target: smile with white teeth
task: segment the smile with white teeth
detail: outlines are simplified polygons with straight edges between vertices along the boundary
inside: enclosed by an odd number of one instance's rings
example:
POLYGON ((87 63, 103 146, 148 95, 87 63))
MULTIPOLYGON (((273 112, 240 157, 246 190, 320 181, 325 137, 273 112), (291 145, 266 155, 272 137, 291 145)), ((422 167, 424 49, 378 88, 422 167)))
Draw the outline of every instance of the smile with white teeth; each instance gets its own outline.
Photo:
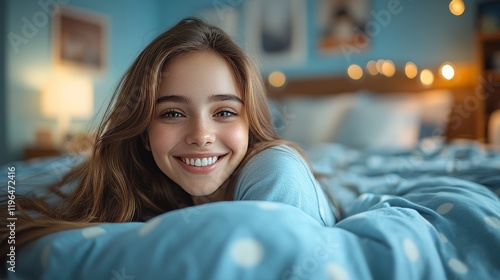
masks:
POLYGON ((217 161, 218 159, 217 155, 212 157, 204 158, 181 158, 181 159, 185 164, 198 167, 202 167, 206 166, 211 165, 217 161))

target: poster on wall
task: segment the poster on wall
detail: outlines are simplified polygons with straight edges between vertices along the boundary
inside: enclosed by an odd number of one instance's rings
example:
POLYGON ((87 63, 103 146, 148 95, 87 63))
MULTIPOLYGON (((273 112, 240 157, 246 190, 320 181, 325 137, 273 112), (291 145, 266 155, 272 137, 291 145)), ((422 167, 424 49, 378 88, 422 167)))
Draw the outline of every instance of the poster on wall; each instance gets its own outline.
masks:
POLYGON ((55 11, 53 26, 53 56, 57 67, 66 69, 82 71, 103 72, 106 66, 106 38, 107 34, 106 29, 106 21, 103 16, 80 10, 64 8, 60 8, 55 11))
POLYGON ((369 19, 369 0, 318 0, 316 9, 317 17, 317 29, 318 35, 317 48, 320 53, 325 53, 340 52, 347 49, 354 49, 361 50, 369 47, 369 39, 365 34, 365 27, 369 19))
POLYGON ((267 69, 272 68, 283 68, 300 65, 305 62, 307 53, 306 18, 306 8, 304 0, 255 0, 247 2, 247 27, 246 48, 257 57, 262 67, 267 69))

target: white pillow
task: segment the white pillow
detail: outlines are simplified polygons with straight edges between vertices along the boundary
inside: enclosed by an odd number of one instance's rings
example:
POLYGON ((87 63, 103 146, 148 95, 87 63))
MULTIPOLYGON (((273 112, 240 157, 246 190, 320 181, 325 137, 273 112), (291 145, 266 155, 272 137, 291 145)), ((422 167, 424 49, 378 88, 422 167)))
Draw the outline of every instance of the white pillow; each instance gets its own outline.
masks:
POLYGON ((359 102, 348 111, 340 127, 338 132, 333 139, 334 142, 348 146, 355 149, 364 150, 380 149, 389 150, 406 150, 415 148, 418 142, 420 126, 420 106, 418 102, 406 95, 401 95, 388 97, 371 94, 360 94, 359 102))
POLYGON ((446 131, 450 113, 453 105, 453 94, 448 90, 428 90, 413 94, 413 97, 417 99, 420 107, 421 120, 419 138, 421 139, 434 136, 442 136, 446 131))
POLYGON ((321 97, 289 97, 277 102, 272 103, 272 117, 278 133, 282 138, 292 141, 305 148, 321 143, 326 143, 331 141, 339 127, 345 114, 355 103, 356 96, 351 93, 344 93, 344 94, 321 97))
POLYGON ((281 137, 294 142, 305 148, 322 143, 334 142, 358 149, 410 149, 415 147, 419 139, 431 136, 439 136, 435 133, 445 132, 453 101, 451 92, 447 90, 430 90, 417 93, 396 93, 385 95, 367 92, 347 93, 336 95, 320 97, 289 97, 276 101, 270 100, 270 110, 276 130, 281 137))

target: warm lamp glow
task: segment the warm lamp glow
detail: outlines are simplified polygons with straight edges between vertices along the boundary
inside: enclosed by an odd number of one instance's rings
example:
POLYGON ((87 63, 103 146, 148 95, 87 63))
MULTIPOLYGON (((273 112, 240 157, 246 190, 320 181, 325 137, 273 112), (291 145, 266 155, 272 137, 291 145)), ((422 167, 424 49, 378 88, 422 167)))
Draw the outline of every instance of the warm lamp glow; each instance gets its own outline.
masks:
POLYGON ((445 63, 447 64, 443 64, 443 66, 441 68, 441 74, 445 79, 450 80, 454 77, 455 73, 455 71, 452 65, 445 63))
POLYGON ((449 5, 450 12, 456 16, 459 16, 464 13, 465 9, 465 5, 463 1, 461 0, 452 0, 449 5))
POLYGON ((67 76, 54 79, 47 83, 41 94, 41 113, 44 117, 51 118, 56 118, 58 122, 58 128, 60 136, 61 141, 68 131, 71 120, 75 118, 80 119, 88 119, 93 113, 93 84, 89 78, 77 77, 65 77, 67 76))
POLYGON ((406 76, 410 79, 412 79, 416 77, 418 73, 418 69, 416 65, 412 62, 407 62, 405 66, 405 72, 406 76))
POLYGON ((386 77, 390 77, 394 76, 394 75, 396 71, 395 64, 390 60, 385 60, 382 65, 382 72, 386 77))
POLYGON ((348 74, 350 78, 354 80, 358 80, 363 76, 363 72, 362 68, 359 65, 353 64, 351 65, 350 65, 347 71, 348 74))
POLYGON ((285 74, 279 71, 273 71, 268 77, 269 84, 274 87, 279 88, 277 87, 282 87, 286 82, 286 78, 285 74))
POLYGON ((420 79, 421 83, 427 86, 431 85, 434 81, 434 75, 429 69, 425 69, 421 71, 420 75, 420 79))

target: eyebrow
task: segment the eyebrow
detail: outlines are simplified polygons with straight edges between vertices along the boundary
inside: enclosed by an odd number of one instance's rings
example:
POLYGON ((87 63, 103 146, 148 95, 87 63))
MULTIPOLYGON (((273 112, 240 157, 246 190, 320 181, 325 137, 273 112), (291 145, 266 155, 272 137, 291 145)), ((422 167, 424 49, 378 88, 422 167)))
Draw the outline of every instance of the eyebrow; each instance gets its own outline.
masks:
POLYGON ((168 95, 160 97, 156 100, 156 105, 167 102, 182 103, 188 103, 188 99, 183 96, 175 95, 168 95))
MULTIPOLYGON (((210 102, 231 101, 237 102, 243 104, 244 104, 243 100, 237 96, 233 94, 215 94, 217 95, 212 95, 208 98, 210 102)), ((186 97, 177 95, 165 95, 167 96, 162 96, 157 99, 156 101, 156 105, 167 102, 181 103, 185 103, 185 104, 189 103, 189 101, 186 97)))

